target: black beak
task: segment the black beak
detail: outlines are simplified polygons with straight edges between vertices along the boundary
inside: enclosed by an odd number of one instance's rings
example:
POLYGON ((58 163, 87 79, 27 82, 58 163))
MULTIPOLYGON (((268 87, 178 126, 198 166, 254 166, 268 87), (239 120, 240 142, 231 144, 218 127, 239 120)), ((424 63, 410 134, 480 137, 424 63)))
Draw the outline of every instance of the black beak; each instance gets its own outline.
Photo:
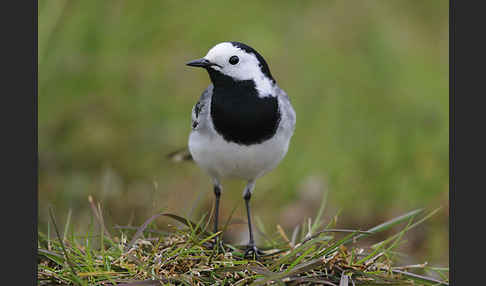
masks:
POLYGON ((186 63, 186 65, 196 67, 201 67, 206 68, 214 64, 207 60, 203 58, 199 59, 197 59, 186 63))

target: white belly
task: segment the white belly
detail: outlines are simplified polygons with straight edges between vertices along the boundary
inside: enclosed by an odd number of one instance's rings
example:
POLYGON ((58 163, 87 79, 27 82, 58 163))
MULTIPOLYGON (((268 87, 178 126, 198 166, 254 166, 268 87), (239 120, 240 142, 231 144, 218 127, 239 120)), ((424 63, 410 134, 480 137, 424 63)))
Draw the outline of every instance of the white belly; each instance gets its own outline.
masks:
POLYGON ((248 146, 231 143, 226 142, 220 135, 203 133, 195 131, 190 134, 189 141, 189 149, 192 156, 198 165, 214 178, 218 179, 223 178, 238 178, 246 180, 251 180, 262 176, 277 166, 287 152, 290 138, 284 138, 284 136, 277 136, 262 143, 248 146))

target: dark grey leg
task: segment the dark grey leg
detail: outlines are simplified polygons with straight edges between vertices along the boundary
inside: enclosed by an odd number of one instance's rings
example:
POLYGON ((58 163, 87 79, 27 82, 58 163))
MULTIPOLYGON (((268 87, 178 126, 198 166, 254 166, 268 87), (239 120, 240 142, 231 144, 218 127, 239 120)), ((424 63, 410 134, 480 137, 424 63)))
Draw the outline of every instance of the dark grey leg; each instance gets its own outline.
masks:
POLYGON ((250 204, 249 204, 251 197, 251 193, 248 192, 244 197, 245 201, 246 208, 247 212, 247 218, 250 238, 248 246, 254 246, 254 240, 252 228, 251 217, 250 204))
POLYGON ((262 253, 263 252, 259 251, 255 245, 252 226, 251 220, 250 201, 252 193, 254 186, 254 181, 250 181, 247 185, 245 189, 244 196, 247 213, 248 224, 249 232, 249 237, 250 235, 249 242, 247 248, 245 252, 245 257, 259 258, 259 257, 262 253))
POLYGON ((221 189, 219 185, 214 185, 215 202, 215 208, 214 227, 214 232, 215 234, 218 230, 219 211, 219 205, 221 193, 221 189))
MULTIPOLYGON (((214 225, 214 233, 218 232, 219 214, 219 208, 221 193, 221 187, 219 183, 220 182, 215 181, 214 188, 215 200, 215 204, 214 225)), ((223 243, 222 244, 221 234, 215 237, 215 244, 213 245, 213 249, 219 252, 224 252, 223 243)))

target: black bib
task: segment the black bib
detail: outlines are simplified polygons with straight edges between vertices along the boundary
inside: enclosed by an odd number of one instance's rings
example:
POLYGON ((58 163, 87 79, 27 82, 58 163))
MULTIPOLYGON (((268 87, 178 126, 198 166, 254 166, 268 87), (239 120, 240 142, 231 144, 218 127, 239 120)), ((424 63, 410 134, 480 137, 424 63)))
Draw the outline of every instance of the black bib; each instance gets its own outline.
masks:
POLYGON ((253 80, 237 81, 216 71, 212 70, 210 76, 214 85, 213 93, 211 101, 211 115, 214 127, 219 134, 227 141, 233 142, 238 144, 249 145, 261 143, 269 139, 275 134, 281 117, 278 105, 278 101, 277 97, 271 96, 260 98, 257 91, 253 80))

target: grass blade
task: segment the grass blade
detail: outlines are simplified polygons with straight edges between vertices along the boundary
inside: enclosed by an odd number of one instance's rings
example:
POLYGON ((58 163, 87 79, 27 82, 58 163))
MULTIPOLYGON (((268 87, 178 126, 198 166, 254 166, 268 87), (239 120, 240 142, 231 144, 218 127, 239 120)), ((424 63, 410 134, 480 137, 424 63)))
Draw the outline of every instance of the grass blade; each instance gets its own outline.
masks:
POLYGON ((369 236, 369 235, 377 233, 382 232, 391 228, 396 225, 401 223, 409 219, 414 217, 418 214, 424 211, 422 210, 424 209, 419 209, 415 210, 395 218, 383 223, 376 226, 366 231, 369 233, 363 233, 359 235, 352 239, 346 241, 345 244, 349 243, 353 240, 357 240, 365 236, 369 236))
POLYGON ((430 283, 434 285, 442 285, 446 286, 450 285, 447 282, 441 281, 428 277, 404 271, 398 270, 392 270, 393 273, 400 274, 408 277, 412 279, 417 281, 430 283))
POLYGON ((98 212, 98 210, 91 195, 89 195, 88 198, 92 212, 93 212, 96 219, 98 223, 103 229, 107 237, 111 240, 112 240, 112 236, 111 235, 105 226, 102 214, 98 212))
MULTIPOLYGON (((411 229, 419 225, 437 213, 441 208, 437 208, 431 212, 423 218, 419 220, 411 225, 410 225, 408 229, 411 229)), ((380 244, 384 242, 383 241, 378 243, 377 243, 372 246, 372 247, 376 247, 380 244)), ((399 233, 398 233, 391 237, 394 238, 401 234, 399 233)))
POLYGON ((71 221, 72 209, 70 208, 68 212, 68 214, 66 222, 64 229, 63 236, 63 241, 67 240, 66 239, 69 228, 70 222, 71 221))
POLYGON ((164 214, 160 213, 154 215, 144 222, 144 224, 137 229, 137 231, 130 241, 126 246, 124 250, 127 251, 131 248, 137 239, 142 235, 144 231, 151 222, 160 216, 164 214))
POLYGON ((310 231, 312 233, 319 227, 321 218, 324 212, 327 203, 328 191, 324 192, 318 212, 313 224, 310 231))
POLYGON ((77 274, 71 261, 69 258, 68 254, 65 247, 58 230, 56 221, 54 216, 52 207, 49 207, 49 211, 50 217, 52 221, 54 228, 55 231, 64 254, 67 262, 72 273, 73 277, 78 283, 78 284, 82 284, 77 277, 77 274))
MULTIPOLYGON (((196 229, 197 225, 197 224, 188 219, 184 218, 174 214, 166 213, 162 213, 161 215, 169 217, 191 228, 196 229)), ((199 230, 201 231, 197 231, 197 233, 202 233, 207 236, 211 234, 207 231, 199 230)))

